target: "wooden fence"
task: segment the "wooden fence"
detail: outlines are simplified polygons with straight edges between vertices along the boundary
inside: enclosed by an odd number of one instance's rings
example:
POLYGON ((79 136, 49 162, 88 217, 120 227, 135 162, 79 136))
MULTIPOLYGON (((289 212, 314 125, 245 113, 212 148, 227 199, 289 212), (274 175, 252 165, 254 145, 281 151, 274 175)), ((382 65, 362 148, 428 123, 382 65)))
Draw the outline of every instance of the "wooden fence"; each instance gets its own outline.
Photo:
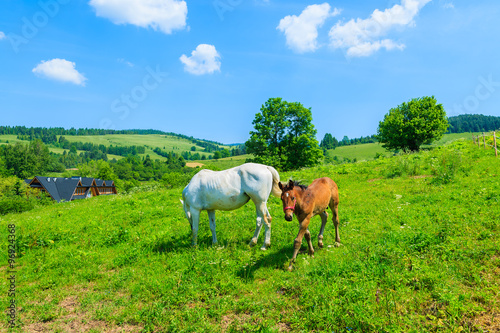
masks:
POLYGON ((476 135, 472 134, 474 144, 477 144, 478 147, 481 147, 481 143, 485 148, 488 146, 494 148, 495 152, 495 156, 499 157, 498 156, 497 141, 498 138, 500 141, 500 137, 496 137, 496 131, 491 134, 485 134, 483 131, 482 136, 482 141, 481 139, 481 135, 474 136, 476 135), (490 137, 491 135, 493 138, 493 145, 487 144, 485 139, 490 137))

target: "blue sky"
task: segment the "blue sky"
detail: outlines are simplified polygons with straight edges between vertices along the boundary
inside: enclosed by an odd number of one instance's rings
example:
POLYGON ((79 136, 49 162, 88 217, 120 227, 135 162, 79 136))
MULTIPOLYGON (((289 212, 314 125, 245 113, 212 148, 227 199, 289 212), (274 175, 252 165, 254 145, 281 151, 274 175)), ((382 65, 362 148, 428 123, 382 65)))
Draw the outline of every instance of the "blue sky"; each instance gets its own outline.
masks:
POLYGON ((14 125, 75 128, 158 129, 226 143, 242 143, 248 139, 253 119, 268 98, 277 97, 311 108, 319 141, 327 132, 339 139, 346 135, 351 138, 375 134, 379 123, 389 109, 413 98, 434 95, 450 116, 466 113, 475 113, 500 116, 500 3, 496 0, 471 1, 459 0, 290 1, 272 0, 210 0, 206 1, 154 0, 2 0, 0 7, 0 125, 14 125))

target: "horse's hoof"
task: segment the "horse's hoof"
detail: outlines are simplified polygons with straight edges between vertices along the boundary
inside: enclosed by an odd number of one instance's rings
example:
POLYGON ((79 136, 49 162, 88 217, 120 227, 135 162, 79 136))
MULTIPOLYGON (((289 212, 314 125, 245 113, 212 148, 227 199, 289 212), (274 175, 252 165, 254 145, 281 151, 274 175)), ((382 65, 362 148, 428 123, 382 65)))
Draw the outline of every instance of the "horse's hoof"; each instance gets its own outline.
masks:
POLYGON ((288 271, 291 272, 293 271, 293 267, 291 264, 288 268, 288 271))
POLYGON ((252 239, 249 244, 250 247, 252 247, 256 245, 257 244, 257 240, 256 239, 252 239))
POLYGON ((335 247, 340 247, 342 244, 339 242, 335 242, 335 246, 334 244, 335 247))
POLYGON ((264 246, 263 246, 259 249, 262 251, 266 251, 268 249, 264 246))
POLYGON ((319 243, 318 242, 318 247, 321 248, 325 247, 324 246, 323 242, 319 243))

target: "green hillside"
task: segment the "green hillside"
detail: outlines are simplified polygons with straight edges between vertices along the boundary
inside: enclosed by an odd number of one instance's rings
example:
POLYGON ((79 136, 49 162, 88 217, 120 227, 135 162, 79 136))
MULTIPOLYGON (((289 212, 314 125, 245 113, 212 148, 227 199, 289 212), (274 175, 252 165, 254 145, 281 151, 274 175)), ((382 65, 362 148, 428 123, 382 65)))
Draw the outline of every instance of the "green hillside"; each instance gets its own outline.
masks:
MULTIPOLYGON (((159 148, 168 152, 172 151, 179 153, 186 151, 191 151, 191 147, 196 146, 193 142, 183 138, 167 135, 152 134, 146 135, 122 134, 112 134, 114 135, 90 136, 66 136, 66 139, 71 142, 87 142, 99 145, 102 144, 106 146, 133 146, 133 145, 146 147, 146 153, 143 155, 149 155, 153 159, 167 160, 165 158, 157 154, 152 150, 155 148, 159 148)), ((204 148, 197 146, 196 151, 207 157, 212 154, 203 152, 204 148)))
MULTIPOLYGON (((0 238, 6 240, 9 232, 14 233, 17 252, 15 266, 18 331, 163 332, 491 332, 499 331, 500 305, 498 298, 500 287, 500 161, 490 150, 478 149, 463 140, 450 145, 415 154, 334 166, 328 165, 281 174, 282 181, 291 177, 309 182, 318 177, 329 176, 338 183, 340 196, 340 235, 343 246, 334 248, 334 227, 330 221, 325 230, 325 249, 316 249, 315 258, 307 257, 305 241, 293 272, 286 271, 298 227, 296 221, 285 221, 280 200, 273 197, 269 199, 269 210, 273 218, 272 247, 266 251, 247 247, 255 226, 255 207, 250 203, 236 211, 216 213, 218 245, 212 247, 208 218, 203 213, 197 248, 190 247, 190 229, 179 201, 182 189, 146 188, 124 195, 101 197, 59 204, 21 214, 9 214, 0 219, 0 238)), ((0 283, 5 296, 0 299, 0 306, 6 309, 11 299, 7 294, 9 280, 3 278, 0 283)), ((310 229, 314 239, 318 234, 320 218, 314 217, 310 229)), ((7 250, 0 252, 1 271, 7 272, 7 250)))
MULTIPOLYGON (((377 155, 387 157, 393 155, 393 153, 385 150, 380 143, 366 143, 368 144, 353 145, 337 147, 336 149, 328 150, 326 156, 327 161, 335 161, 339 162, 348 161, 362 161, 373 160, 377 155)), ((460 139, 464 139, 468 140, 473 138, 471 133, 455 133, 453 134, 446 134, 439 140, 430 145, 425 145, 421 148, 427 149, 444 145, 460 139)))
MULTIPOLYGON (((171 151, 179 154, 183 152, 187 152, 198 153, 207 157, 214 153, 208 152, 204 152, 205 148, 200 146, 185 138, 170 135, 150 134, 108 134, 104 135, 72 136, 69 135, 64 137, 70 142, 74 142, 91 143, 97 145, 103 145, 107 147, 112 146, 145 146, 145 154, 140 154, 141 157, 148 155, 153 159, 158 159, 165 162, 165 157, 159 155, 153 151, 156 147, 167 152, 171 151), (191 149, 195 146, 195 151, 191 149)), ((0 144, 20 142, 26 142, 28 141, 19 140, 16 135, 0 135, 0 144)), ((61 154, 65 149, 53 147, 50 147, 50 151, 61 154)), ((108 157, 110 159, 114 158, 119 159, 123 157, 110 154, 108 157)), ((229 148, 228 146, 218 145, 223 148, 229 148)))

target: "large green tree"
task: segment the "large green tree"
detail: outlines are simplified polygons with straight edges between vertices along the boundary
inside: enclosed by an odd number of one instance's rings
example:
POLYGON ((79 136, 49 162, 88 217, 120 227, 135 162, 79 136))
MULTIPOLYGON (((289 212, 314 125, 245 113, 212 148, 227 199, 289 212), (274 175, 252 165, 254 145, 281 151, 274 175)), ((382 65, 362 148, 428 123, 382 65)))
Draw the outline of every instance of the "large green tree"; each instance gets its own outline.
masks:
POLYGON ((404 152, 415 151, 419 151, 422 144, 427 144, 433 141, 441 138, 448 128, 448 121, 443 106, 437 102, 434 96, 430 97, 415 98, 392 109, 385 115, 384 120, 379 123, 377 138, 381 142, 383 147, 389 150, 403 150, 404 152))
POLYGON ((256 114, 253 123, 255 130, 250 132, 250 139, 245 143, 247 152, 255 156, 255 162, 271 165, 279 169, 286 170, 296 169, 315 165, 319 163, 323 156, 322 152, 315 137, 316 131, 312 122, 312 116, 311 109, 305 108, 301 103, 284 101, 280 98, 270 98, 261 108, 259 113, 256 114))

